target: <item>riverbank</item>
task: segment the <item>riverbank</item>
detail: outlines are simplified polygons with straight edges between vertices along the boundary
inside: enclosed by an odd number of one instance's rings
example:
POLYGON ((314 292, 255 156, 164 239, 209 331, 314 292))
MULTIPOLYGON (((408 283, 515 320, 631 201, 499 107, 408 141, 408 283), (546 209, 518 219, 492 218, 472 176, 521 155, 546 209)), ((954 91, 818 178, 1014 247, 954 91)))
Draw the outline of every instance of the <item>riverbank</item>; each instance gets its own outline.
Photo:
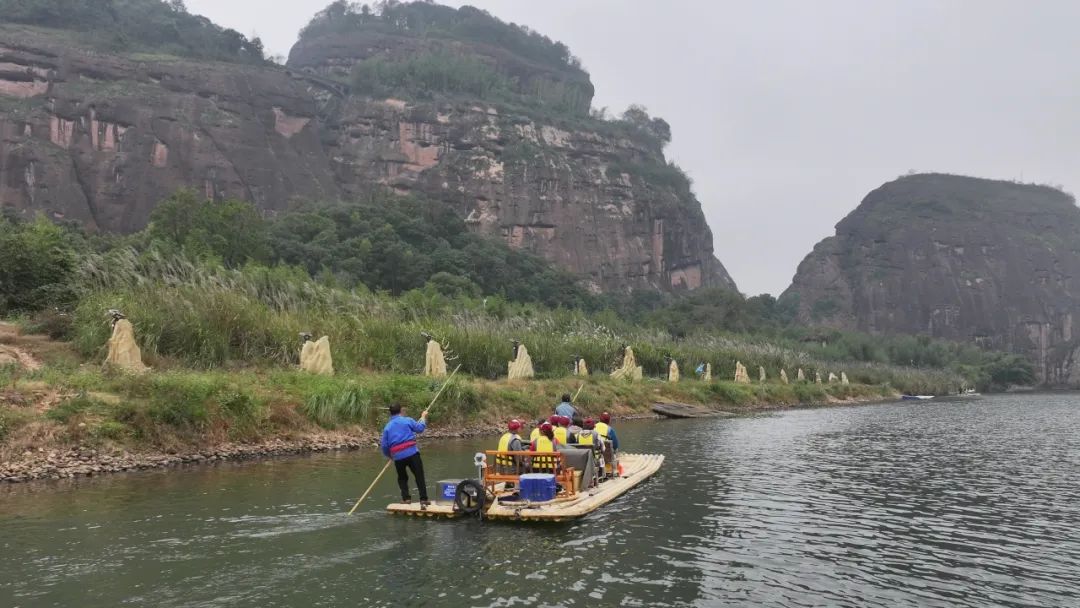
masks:
MULTIPOLYGON (((0 344, 21 363, 0 370, 0 482, 22 482, 335 450, 375 448, 387 403, 404 402, 415 417, 434 396, 441 383, 421 376, 383 373, 343 373, 328 378, 294 370, 241 367, 199 371, 161 359, 149 374, 122 374, 83 360, 69 344, 34 335, 22 335, 9 324, 0 333, 0 344)), ((870 402, 896 396, 896 391, 884 386, 770 382, 753 384, 687 379, 675 384, 653 379, 632 383, 597 374, 589 377, 576 405, 593 416, 607 410, 617 419, 652 417, 651 404, 664 401, 706 405, 738 415, 782 407, 870 402)), ((493 381, 459 375, 446 390, 432 412, 430 438, 497 434, 510 417, 531 421, 547 415, 560 394, 576 392, 583 382, 577 378, 493 381)))
MULTIPOLYGON (((18 483, 42 480, 59 480, 153 469, 178 468, 244 460, 284 457, 331 451, 378 449, 378 434, 376 430, 355 428, 345 432, 316 432, 308 436, 288 439, 278 438, 252 443, 238 443, 226 442, 203 448, 184 450, 169 450, 129 448, 118 444, 104 445, 99 441, 66 446, 64 442, 49 442, 35 447, 31 442, 25 451, 0 462, 0 483, 18 483)), ((424 436, 425 440, 440 440, 478 436, 497 436, 503 429, 501 420, 491 420, 464 426, 441 426, 434 424, 424 436)), ((724 409, 728 414, 743 415, 780 409, 867 404, 882 401, 881 395, 860 398, 832 399, 823 403, 810 403, 797 405, 757 404, 747 407, 724 409)), ((649 411, 631 411, 619 416, 615 420, 654 419, 661 418, 649 411)))
MULTIPOLYGON (((206 448, 187 451, 131 450, 115 445, 106 447, 95 443, 64 447, 42 446, 30 449, 11 459, 0 461, 0 483, 19 483, 43 480, 59 480, 144 470, 204 465, 235 461, 295 456, 323 452, 368 449, 377 449, 379 439, 377 431, 366 429, 355 429, 347 433, 319 433, 296 439, 277 438, 252 444, 239 444, 227 442, 206 448)), ((502 421, 490 421, 461 428, 433 426, 424 436, 427 441, 480 436, 496 436, 503 431, 502 421)), ((747 415, 757 412, 785 409, 867 404, 882 401, 883 397, 879 395, 862 398, 832 399, 827 402, 792 405, 763 404, 726 412, 735 415, 747 415)), ((618 416, 615 420, 654 419, 662 418, 652 413, 641 411, 618 416)))

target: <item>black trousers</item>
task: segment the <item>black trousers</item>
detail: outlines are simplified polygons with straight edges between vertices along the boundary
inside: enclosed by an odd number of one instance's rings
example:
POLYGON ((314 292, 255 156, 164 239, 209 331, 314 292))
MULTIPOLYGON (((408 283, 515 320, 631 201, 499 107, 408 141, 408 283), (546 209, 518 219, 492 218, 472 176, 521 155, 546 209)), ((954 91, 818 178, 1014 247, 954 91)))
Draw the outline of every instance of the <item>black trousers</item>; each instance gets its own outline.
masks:
POLYGON ((421 501, 427 501, 428 497, 421 454, 417 453, 407 458, 394 461, 397 474, 397 479, 403 501, 410 499, 407 470, 411 470, 419 490, 419 497, 421 501))

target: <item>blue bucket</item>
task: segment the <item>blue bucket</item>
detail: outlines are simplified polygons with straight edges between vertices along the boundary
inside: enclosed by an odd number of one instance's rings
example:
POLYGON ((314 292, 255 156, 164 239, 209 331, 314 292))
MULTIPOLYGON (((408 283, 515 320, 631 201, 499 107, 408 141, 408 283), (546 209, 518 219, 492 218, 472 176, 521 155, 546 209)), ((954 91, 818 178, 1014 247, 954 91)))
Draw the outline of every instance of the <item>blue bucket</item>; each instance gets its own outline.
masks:
POLYGON ((534 502, 539 502, 553 500, 556 495, 556 483, 554 474, 532 473, 520 475, 520 484, 519 493, 522 498, 534 502))

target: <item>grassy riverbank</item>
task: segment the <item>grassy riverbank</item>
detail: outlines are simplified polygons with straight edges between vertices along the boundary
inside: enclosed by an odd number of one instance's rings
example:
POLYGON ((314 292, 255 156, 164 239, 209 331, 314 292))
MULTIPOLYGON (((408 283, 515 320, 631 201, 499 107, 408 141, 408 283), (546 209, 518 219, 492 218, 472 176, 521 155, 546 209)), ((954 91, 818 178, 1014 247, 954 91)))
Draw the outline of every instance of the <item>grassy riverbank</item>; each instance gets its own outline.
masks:
MULTIPOLYGON (((85 360, 71 344, 18 334, 8 325, 0 343, 33 358, 35 370, 4 367, 0 385, 0 479, 15 480, 73 475, 222 458, 372 445, 385 418, 385 405, 396 400, 412 405, 415 416, 439 389, 439 382, 417 375, 367 371, 322 377, 287 368, 244 368, 201 370, 159 359, 157 368, 144 375, 132 375, 109 370, 85 360)), ((702 382, 691 378, 675 384, 654 380, 632 383, 597 374, 588 379, 577 403, 587 412, 610 411, 617 416, 643 414, 658 400, 710 405, 737 413, 766 407, 879 399, 897 394, 886 386, 770 382, 748 385, 725 381, 702 382)), ((548 414, 558 394, 575 391, 581 382, 573 377, 512 381, 460 376, 445 391, 432 415, 433 435, 449 436, 492 432, 511 416, 532 420, 548 414)))
MULTIPOLYGON (((676 401, 742 412, 764 407, 880 399, 903 391, 944 394, 970 383, 994 363, 993 357, 927 341, 908 344, 885 359, 914 361, 918 354, 932 354, 951 366, 906 367, 883 362, 871 347, 863 355, 843 357, 816 337, 812 344, 783 336, 725 332, 695 307, 670 313, 688 322, 684 331, 628 321, 612 309, 554 308, 492 296, 442 293, 434 283, 396 295, 340 285, 333 274, 314 279, 302 268, 248 263, 229 267, 158 247, 129 248, 114 244, 99 253, 87 244, 76 256, 63 253, 64 233, 41 220, 20 233, 38 246, 31 261, 56 259, 24 277, 7 299, 9 310, 30 310, 13 325, 0 326, 0 346, 33 363, 0 364, 0 479, 19 480, 183 462, 373 444, 389 402, 403 401, 418 415, 440 384, 422 376, 425 332, 442 343, 450 367, 462 370, 434 413, 432 434, 456 435, 493 431, 512 416, 532 420, 549 412, 558 395, 576 390, 579 380, 570 374, 574 357, 583 357, 593 372, 578 403, 588 412, 610 411, 617 416, 646 413, 655 401, 676 401), (149 373, 133 376, 102 368, 110 328, 105 310, 120 308, 131 321, 149 373), (319 377, 297 372, 300 331, 329 336, 336 376, 319 377), (512 340, 520 340, 530 351, 537 375, 532 381, 505 381, 512 340), (607 374, 621 363, 624 344, 633 346, 646 379, 638 383, 612 381, 607 374), (809 377, 847 374, 852 384, 779 383, 781 369, 794 380, 800 368, 809 377), (741 385, 732 382, 737 361, 745 365, 756 381, 762 368, 769 381, 741 385), (680 364, 685 379, 676 385, 664 382, 669 356, 680 364), (709 362, 716 380, 707 383, 696 379, 693 368, 709 362)), ((11 251, 27 250, 20 241, 11 251)))

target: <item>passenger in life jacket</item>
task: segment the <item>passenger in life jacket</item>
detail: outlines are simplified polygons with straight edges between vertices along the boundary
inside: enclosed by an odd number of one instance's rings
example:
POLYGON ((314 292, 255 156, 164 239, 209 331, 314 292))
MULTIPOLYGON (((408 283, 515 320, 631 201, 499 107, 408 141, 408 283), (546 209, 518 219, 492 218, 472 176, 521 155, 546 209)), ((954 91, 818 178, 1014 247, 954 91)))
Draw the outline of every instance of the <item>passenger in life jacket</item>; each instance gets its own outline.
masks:
POLYGON ((606 442, 596 429, 596 422, 590 417, 583 420, 583 427, 578 436, 578 441, 579 445, 602 445, 606 442))
POLYGON ((584 424, 580 415, 575 415, 571 420, 568 428, 567 426, 569 443, 573 444, 575 443, 579 443, 578 436, 583 429, 582 424, 584 424))
MULTIPOLYGON (((518 433, 523 424, 518 420, 515 419, 508 422, 508 432, 503 434, 498 443, 497 449, 499 452, 514 451, 525 451, 524 443, 518 433)), ((499 473, 516 474, 517 470, 516 463, 518 457, 508 456, 496 456, 496 469, 499 473)), ((506 489, 513 489, 513 483, 506 483, 506 489)))
POLYGON ((610 456, 606 458, 605 467, 605 473, 609 476, 615 476, 619 475, 618 453, 619 445, 619 441, 615 430, 610 424, 611 418, 609 412, 603 412, 600 416, 600 422, 595 425, 595 429, 600 436, 607 442, 607 445, 610 449, 610 456))
POLYGON ((402 404, 394 403, 389 406, 390 420, 384 428, 381 440, 381 448, 383 455, 393 460, 398 478, 398 483, 403 503, 409 503, 411 499, 409 491, 407 470, 411 470, 418 487, 421 509, 426 508, 429 504, 422 460, 417 445, 417 434, 423 433, 426 428, 427 410, 423 412, 419 421, 408 417, 402 404))
MULTIPOLYGON (((540 435, 530 443, 530 451, 535 452, 555 452, 557 446, 562 445, 555 436, 554 428, 550 423, 546 422, 539 427, 540 435)), ((532 457, 532 466, 533 470, 553 470, 555 467, 554 459, 547 457, 532 457)))
POLYGON ((599 435, 612 444, 613 449, 617 451, 619 448, 619 442, 615 430, 610 424, 610 414, 607 412, 603 412, 600 416, 600 422, 595 424, 595 429, 599 434, 599 435))
POLYGON ((605 477, 607 450, 608 447, 605 441, 595 429, 595 421, 590 417, 583 421, 583 428, 578 435, 578 445, 581 447, 589 447, 593 450, 596 476, 597 481, 601 481, 605 477))
POLYGON ((562 416, 553 416, 555 419, 553 426, 554 437, 563 445, 567 445, 572 442, 568 430, 569 422, 569 418, 562 416))
POLYGON ((551 419, 540 418, 537 422, 530 434, 530 442, 535 440, 540 434, 540 428, 545 422, 549 422, 551 419))

